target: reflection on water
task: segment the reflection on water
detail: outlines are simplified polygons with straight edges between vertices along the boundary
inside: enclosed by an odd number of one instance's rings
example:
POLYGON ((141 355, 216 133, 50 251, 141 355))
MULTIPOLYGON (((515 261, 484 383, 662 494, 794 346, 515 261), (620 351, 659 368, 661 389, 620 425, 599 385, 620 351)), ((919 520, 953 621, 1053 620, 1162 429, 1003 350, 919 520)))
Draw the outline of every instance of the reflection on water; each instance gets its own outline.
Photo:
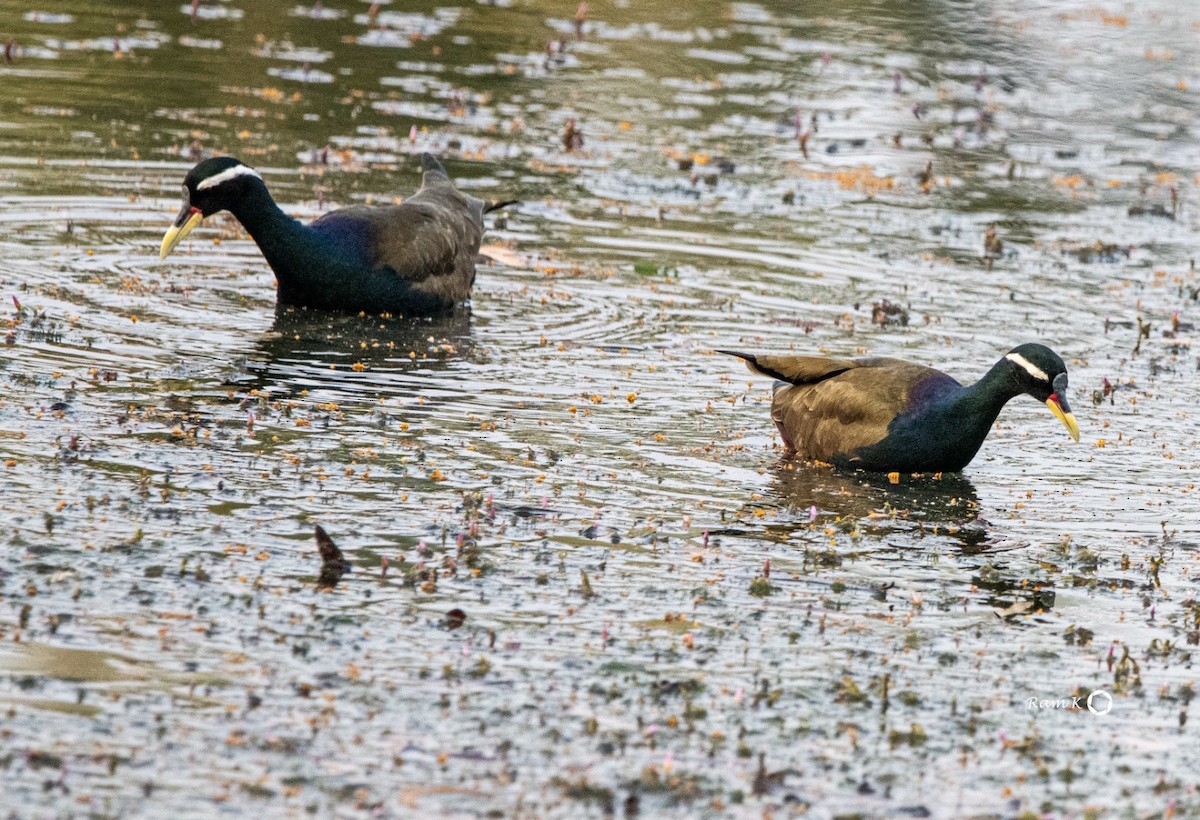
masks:
POLYGON ((793 457, 783 457, 772 469, 772 493, 786 509, 811 523, 845 519, 871 536, 883 539, 898 533, 944 536, 958 543, 964 554, 986 548, 988 524, 980 518, 980 504, 975 485, 963 474, 903 475, 893 484, 886 475, 846 471, 818 465, 793 457))
POLYGON ((279 306, 271 329, 264 334, 246 356, 245 373, 229 381, 244 390, 258 389, 293 398, 316 388, 349 394, 390 395, 419 384, 431 374, 444 370, 473 355, 470 311, 464 308, 445 316, 429 318, 368 317, 279 306))
POLYGON ((1018 576, 1012 572, 988 564, 972 579, 974 584, 987 593, 985 600, 986 604, 995 608, 997 616, 1006 617, 1030 615, 1041 615, 1053 609, 1056 599, 1056 586, 1052 579, 1031 584, 1028 578, 1018 576))

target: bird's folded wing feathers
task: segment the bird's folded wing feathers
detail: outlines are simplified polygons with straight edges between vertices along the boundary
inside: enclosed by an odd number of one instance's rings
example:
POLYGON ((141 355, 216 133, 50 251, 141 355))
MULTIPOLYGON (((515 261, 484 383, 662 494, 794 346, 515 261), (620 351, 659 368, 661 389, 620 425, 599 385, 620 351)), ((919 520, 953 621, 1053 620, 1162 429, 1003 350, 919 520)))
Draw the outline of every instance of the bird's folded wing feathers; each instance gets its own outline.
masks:
POLYGON ((828 462, 839 453, 845 454, 879 442, 887 436, 890 422, 907 408, 907 392, 890 382, 888 372, 868 367, 859 367, 818 382, 783 386, 777 391, 772 409, 773 419, 786 429, 797 450, 812 458, 828 462))
POLYGON ((378 267, 389 267, 406 278, 416 279, 453 273, 462 258, 472 263, 482 232, 464 216, 456 218, 442 209, 410 201, 404 205, 396 207, 396 214, 385 216, 380 221, 373 248, 374 263, 378 267))

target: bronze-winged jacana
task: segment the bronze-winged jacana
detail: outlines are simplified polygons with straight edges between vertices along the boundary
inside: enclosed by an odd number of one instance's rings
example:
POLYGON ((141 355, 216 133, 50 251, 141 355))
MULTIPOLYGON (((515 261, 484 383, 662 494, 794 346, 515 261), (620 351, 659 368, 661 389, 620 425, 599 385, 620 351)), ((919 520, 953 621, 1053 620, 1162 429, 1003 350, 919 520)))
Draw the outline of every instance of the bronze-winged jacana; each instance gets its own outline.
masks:
POLYGON ((1041 344, 1021 344, 1002 357, 978 382, 966 387, 945 373, 929 367, 893 358, 840 359, 814 356, 761 355, 719 350, 743 359, 752 371, 778 380, 772 400, 772 417, 788 450, 810 459, 863 470, 893 472, 950 472, 962 470, 977 453, 1003 406, 1017 395, 1028 394, 1045 403, 1078 442, 1079 429, 1066 397, 1068 377, 1062 358, 1041 344))
POLYGON ((456 189, 436 157, 422 155, 423 181, 419 191, 398 205, 353 206, 328 213, 306 226, 285 214, 273 200, 259 173, 232 157, 216 157, 199 162, 185 177, 182 208, 163 238, 159 257, 165 258, 205 217, 225 209, 233 214, 255 240, 276 276, 278 303, 339 311, 420 315, 442 314, 469 297, 475 277, 475 259, 484 232, 483 214, 512 202, 488 202, 465 195, 456 189))

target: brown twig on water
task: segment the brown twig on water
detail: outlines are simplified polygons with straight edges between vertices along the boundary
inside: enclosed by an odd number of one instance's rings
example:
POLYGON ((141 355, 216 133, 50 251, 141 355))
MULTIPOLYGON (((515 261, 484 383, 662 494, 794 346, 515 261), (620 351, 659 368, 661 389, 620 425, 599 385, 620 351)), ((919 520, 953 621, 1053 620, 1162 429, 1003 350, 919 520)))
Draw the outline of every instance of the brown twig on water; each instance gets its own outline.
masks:
POLYGON ((561 138, 563 146, 565 151, 570 152, 582 149, 583 145, 583 132, 578 127, 574 117, 568 119, 563 131, 561 138))
POLYGON ((575 17, 575 32, 577 40, 583 40, 585 37, 585 25, 588 9, 588 4, 586 1, 580 3, 577 9, 575 17))
POLYGON ((987 269, 991 270, 995 259, 999 258, 1003 252, 1003 241, 998 235, 997 229, 994 223, 988 225, 985 231, 984 240, 984 257, 987 269))
POLYGON ((1137 317, 1138 331, 1137 340, 1135 346, 1132 351, 1132 355, 1137 355, 1140 351, 1140 347, 1143 339, 1149 339, 1152 326, 1150 322, 1146 322, 1139 316, 1137 317))

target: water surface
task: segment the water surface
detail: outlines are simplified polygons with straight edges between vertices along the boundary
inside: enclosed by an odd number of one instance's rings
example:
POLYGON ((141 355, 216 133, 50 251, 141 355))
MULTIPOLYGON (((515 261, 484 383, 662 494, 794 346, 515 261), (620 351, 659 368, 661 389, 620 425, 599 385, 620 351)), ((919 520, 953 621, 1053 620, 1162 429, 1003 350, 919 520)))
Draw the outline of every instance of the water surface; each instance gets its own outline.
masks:
POLYGON ((1199 640, 1195 388, 1198 13, 1169 1, 1117 7, 1078 3, 773 4, 702 2, 672 11, 635 4, 590 4, 579 36, 575 6, 543 2, 295 5, 240 2, 22 5, 0 0, 7 49, 0 116, 1 513, 6 524, 0 580, 0 789, 20 813, 549 816, 978 815, 1197 812, 1193 651, 1199 640), (208 153, 231 153, 259 169, 285 210, 305 220, 345 203, 385 201, 414 189, 420 152, 438 153, 464 191, 523 202, 492 222, 470 309, 444 319, 410 321, 275 311, 271 270, 232 218, 212 219, 165 262, 156 253, 188 167, 208 153), (882 481, 786 460, 768 418, 769 386, 716 348, 905 356, 972 381, 1013 345, 1038 339, 1066 358, 1083 439, 1077 446, 1037 402, 1015 400, 963 476, 882 481), (334 591, 318 591, 313 525, 323 525, 355 566, 334 591), (1114 697, 1110 714, 1028 707, 1100 690, 1114 697), (872 321, 885 300, 907 321, 872 321), (989 225, 1004 247, 984 258, 989 225), (564 144, 572 119, 583 145, 564 144))

